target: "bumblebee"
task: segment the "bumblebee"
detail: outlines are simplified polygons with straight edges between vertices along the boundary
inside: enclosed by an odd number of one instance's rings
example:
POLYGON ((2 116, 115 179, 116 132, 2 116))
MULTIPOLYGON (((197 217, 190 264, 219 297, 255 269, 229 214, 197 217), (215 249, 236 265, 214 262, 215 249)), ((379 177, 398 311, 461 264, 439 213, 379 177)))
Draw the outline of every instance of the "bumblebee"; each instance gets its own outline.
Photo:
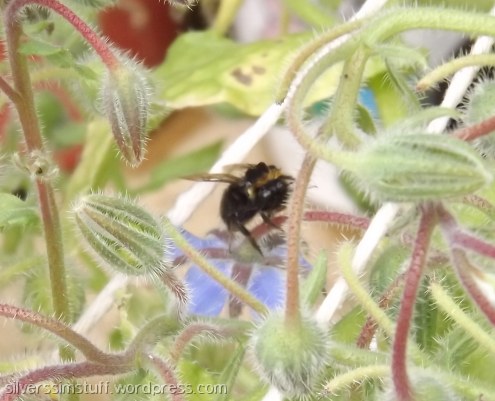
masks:
POLYGON ((285 208, 291 190, 290 186, 294 179, 290 176, 283 174, 280 169, 273 165, 268 165, 263 162, 256 164, 239 164, 232 167, 244 170, 244 175, 238 176, 231 174, 202 174, 186 177, 186 179, 197 181, 222 182, 229 184, 223 194, 220 206, 220 215, 229 232, 240 231, 249 241, 256 250, 262 255, 262 251, 249 231, 245 226, 246 223, 259 214, 265 223, 278 228, 270 219, 277 212, 285 208))

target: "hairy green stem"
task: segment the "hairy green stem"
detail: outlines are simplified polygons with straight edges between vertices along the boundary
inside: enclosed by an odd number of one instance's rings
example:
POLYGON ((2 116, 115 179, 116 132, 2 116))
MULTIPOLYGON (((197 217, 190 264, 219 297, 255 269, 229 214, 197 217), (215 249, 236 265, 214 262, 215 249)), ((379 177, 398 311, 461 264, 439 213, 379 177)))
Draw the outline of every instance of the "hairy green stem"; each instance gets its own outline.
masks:
POLYGON ((276 103, 281 103, 286 97, 295 77, 307 62, 311 63, 311 58, 319 49, 341 37, 363 26, 369 19, 364 18, 354 20, 344 23, 332 28, 318 36, 301 48, 287 69, 283 77, 276 96, 276 103))
POLYGON ((308 24, 318 28, 329 26, 335 22, 331 15, 328 11, 309 0, 284 0, 286 7, 293 13, 297 15, 300 19, 308 24))
POLYGON ((373 20, 364 28, 356 33, 347 41, 336 48, 328 47, 328 53, 323 55, 319 54, 313 57, 318 58, 313 62, 310 58, 308 61, 311 65, 293 93, 286 95, 290 98, 287 113, 287 119, 292 131, 300 143, 316 157, 320 157, 338 165, 346 163, 345 156, 331 150, 312 138, 307 134, 303 125, 303 104, 310 89, 318 77, 330 66, 346 58, 360 46, 364 45, 372 49, 375 44, 387 39, 401 32, 413 29, 438 29, 465 32, 475 35, 486 35, 495 36, 495 17, 474 13, 468 13, 461 11, 442 8, 406 8, 404 9, 394 9, 373 20))
POLYGON ((444 79, 446 79, 462 68, 474 66, 495 66, 495 54, 474 54, 456 58, 439 66, 431 71, 418 81, 415 88, 419 91, 425 91, 444 79))
POLYGON ((357 148, 361 142, 358 135, 355 130, 354 125, 355 106, 358 100, 358 95, 363 75, 364 70, 369 54, 364 47, 359 47, 353 55, 345 62, 341 78, 331 106, 331 111, 325 122, 320 129, 324 138, 332 137, 333 133, 346 148, 357 148))
MULTIPOLYGON (((346 281, 352 293, 366 311, 377 323, 380 327, 389 337, 393 337, 394 333, 394 325, 392 321, 373 299, 370 294, 369 290, 364 287, 360 282, 359 279, 352 269, 352 266, 350 262, 353 249, 349 243, 343 245, 339 251, 338 256, 338 265, 341 271, 343 277, 346 281)), ((412 354, 412 358, 419 364, 423 364, 426 359, 425 355, 421 351, 414 343, 409 342, 412 354)))
POLYGON ((390 375, 390 365, 371 365, 369 366, 362 366, 336 376, 324 385, 324 393, 333 394, 351 385, 370 378, 382 378, 390 375))
POLYGON ((370 295, 369 290, 365 289, 352 269, 351 263, 350 262, 353 249, 350 243, 342 245, 337 255, 338 265, 343 277, 346 281, 352 293, 356 298, 360 304, 385 332, 390 337, 392 337, 394 332, 394 325, 392 321, 373 299, 370 295))
POLYGON ((202 270, 221 285, 228 291, 257 312, 264 315, 267 311, 266 307, 246 290, 221 272, 211 264, 195 249, 189 244, 176 227, 167 220, 165 222, 165 229, 177 246, 181 248, 188 257, 193 262, 202 270))
POLYGON ((232 24, 234 20, 236 14, 239 8, 242 4, 242 0, 221 0, 217 14, 215 19, 211 28, 212 30, 220 35, 225 35, 232 24))
POLYGON ((438 283, 432 282, 430 286, 431 293, 437 305, 448 315, 474 339, 476 340, 476 343, 484 347, 494 355, 495 355, 495 341, 485 330, 466 314, 452 298, 438 283))
POLYGON ((175 334, 180 327, 180 322, 172 316, 168 315, 161 315, 151 320, 142 327, 129 345, 125 353, 124 360, 130 362, 148 347, 169 336, 175 334))

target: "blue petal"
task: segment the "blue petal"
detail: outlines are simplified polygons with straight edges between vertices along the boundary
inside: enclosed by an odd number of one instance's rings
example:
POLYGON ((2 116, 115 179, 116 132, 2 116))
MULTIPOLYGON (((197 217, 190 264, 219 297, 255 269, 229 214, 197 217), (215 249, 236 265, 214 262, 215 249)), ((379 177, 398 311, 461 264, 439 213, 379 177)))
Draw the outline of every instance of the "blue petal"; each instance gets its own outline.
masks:
MULTIPOLYGON (((217 237, 213 235, 209 235, 204 238, 198 237, 189 232, 182 228, 179 228, 182 235, 192 247, 198 250, 209 248, 227 248, 227 244, 223 241, 217 237)), ((181 249, 173 244, 171 251, 174 260, 185 255, 184 254, 181 249)))
POLYGON ((285 301, 285 281, 286 275, 284 270, 263 265, 255 265, 252 276, 248 285, 248 290, 258 299, 262 302, 270 309, 275 309, 281 307, 285 301))
MULTIPOLYGON (((188 309, 189 313, 210 316, 215 316, 220 314, 224 306, 228 296, 228 292, 219 284, 196 266, 191 266, 185 276, 185 280, 190 291, 190 300, 188 309)), ((232 269, 232 262, 222 262, 216 261, 214 264, 216 268, 226 275, 230 277, 232 269)))

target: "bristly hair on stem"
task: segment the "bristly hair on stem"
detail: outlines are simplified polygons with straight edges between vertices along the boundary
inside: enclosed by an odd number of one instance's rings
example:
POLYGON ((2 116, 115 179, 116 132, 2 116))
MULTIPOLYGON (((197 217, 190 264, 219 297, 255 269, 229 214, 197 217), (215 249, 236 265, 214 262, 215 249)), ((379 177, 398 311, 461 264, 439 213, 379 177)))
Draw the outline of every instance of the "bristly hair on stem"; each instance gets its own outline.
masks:
POLYGON ((395 336, 393 344, 392 359, 392 376, 396 396, 399 401, 412 401, 414 390, 411 385, 407 372, 406 361, 406 354, 407 340, 411 323, 416 298, 424 267, 426 263, 428 248, 433 230, 436 224, 433 204, 429 203, 421 206, 422 213, 416 237, 416 240, 412 254, 410 263, 405 275, 404 290, 398 316, 395 336))

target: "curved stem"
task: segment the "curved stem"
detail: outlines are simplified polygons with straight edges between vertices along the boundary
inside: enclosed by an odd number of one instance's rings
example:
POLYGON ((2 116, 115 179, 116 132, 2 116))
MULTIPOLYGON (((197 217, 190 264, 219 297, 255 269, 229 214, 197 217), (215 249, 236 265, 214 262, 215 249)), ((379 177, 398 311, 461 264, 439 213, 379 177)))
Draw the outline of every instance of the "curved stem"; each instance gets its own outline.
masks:
POLYGON ((267 311, 266 307, 246 290, 221 272, 208 262, 198 251, 193 248, 181 234, 174 225, 167 220, 165 224, 166 231, 175 242, 193 262, 207 274, 240 300, 252 308, 252 309, 261 314, 265 314, 267 311))
POLYGON ((151 354, 144 355, 147 360, 155 369, 158 373, 162 379, 171 389, 169 395, 171 401, 185 401, 183 393, 180 389, 179 380, 178 382, 177 374, 169 363, 162 358, 157 355, 151 354))
POLYGON ((327 138, 334 134, 346 148, 356 148, 361 142, 357 133, 354 127, 354 120, 355 108, 358 101, 358 95, 366 63, 369 53, 363 47, 359 47, 356 51, 345 63, 339 84, 332 103, 329 115, 319 131, 327 138))
POLYGON ((179 321, 171 316, 163 315, 155 318, 144 325, 135 336, 125 352, 122 360, 130 363, 138 354, 142 352, 151 345, 164 338, 176 333, 180 326, 179 321))
POLYGON ((4 304, 0 304, 0 316, 7 317, 16 320, 22 321, 44 329, 54 334, 63 339, 80 351, 86 358, 94 362, 110 364, 117 364, 121 359, 119 355, 107 354, 100 350, 89 341, 85 337, 74 331, 68 326, 57 320, 26 309, 4 304))
POLYGON ((170 356, 171 360, 177 363, 183 353, 185 348, 192 342, 194 338, 202 335, 206 335, 211 338, 222 338, 230 335, 231 331, 227 328, 226 328, 205 322, 193 322, 185 327, 183 331, 176 337, 173 345, 170 351, 170 356))
POLYGON ((363 26, 369 20, 365 18, 350 21, 332 28, 318 36, 312 41, 299 50, 297 54, 287 69, 282 79, 276 98, 276 103, 282 103, 290 91, 294 91, 294 87, 299 86, 295 76, 301 75, 305 75, 304 67, 308 62, 307 70, 309 70, 314 62, 313 56, 319 49, 324 55, 327 48, 333 49, 342 43, 335 44, 336 40, 342 37, 341 41, 349 37, 349 33, 363 26))
POLYGON ((473 277, 477 269, 471 265, 464 251, 458 249, 452 248, 451 251, 454 266, 462 284, 480 310, 481 310, 491 324, 495 326, 495 308, 492 304, 491 300, 485 295, 473 277))
POLYGON ((14 382, 9 383, 0 394, 0 401, 13 401, 19 397, 27 388, 41 382, 52 380, 56 380, 88 377, 97 376, 122 374, 130 371, 133 366, 125 365, 116 365, 102 364, 85 361, 85 362, 59 365, 43 367, 27 373, 19 378, 14 382))
POLYGON ((370 366, 362 366, 336 376, 324 385, 324 392, 330 394, 335 394, 335 392, 366 379, 373 378, 382 378, 390 375, 390 365, 372 365, 370 366))
POLYGON ((445 79, 459 70, 466 67, 475 66, 495 66, 495 55, 491 54, 473 54, 456 58, 448 62, 443 64, 431 71, 418 81, 415 88, 419 91, 425 91, 433 86, 440 81, 445 79))
POLYGON ((434 299, 436 304, 473 338, 479 344, 487 349, 495 356, 495 341, 485 330, 466 314, 452 298, 438 283, 432 282, 430 286, 431 293, 434 299))
POLYGON ((5 26, 7 31, 11 30, 13 26, 19 25, 18 18, 18 14, 23 7, 33 4, 48 8, 61 16, 75 28, 91 46, 100 57, 103 63, 111 70, 120 64, 117 58, 105 40, 100 36, 85 22, 81 19, 68 7, 56 0, 11 0, 8 4, 5 10, 4 17, 5 26))
POLYGON ((411 259, 410 264, 405 276, 404 290, 397 320, 397 324, 392 353, 392 375, 396 395, 399 401, 409 401, 413 399, 413 393, 407 372, 406 361, 406 352, 408 336, 417 294, 427 256, 427 252, 433 230, 435 226, 435 216, 432 205, 427 204, 423 207, 422 214, 411 259))

